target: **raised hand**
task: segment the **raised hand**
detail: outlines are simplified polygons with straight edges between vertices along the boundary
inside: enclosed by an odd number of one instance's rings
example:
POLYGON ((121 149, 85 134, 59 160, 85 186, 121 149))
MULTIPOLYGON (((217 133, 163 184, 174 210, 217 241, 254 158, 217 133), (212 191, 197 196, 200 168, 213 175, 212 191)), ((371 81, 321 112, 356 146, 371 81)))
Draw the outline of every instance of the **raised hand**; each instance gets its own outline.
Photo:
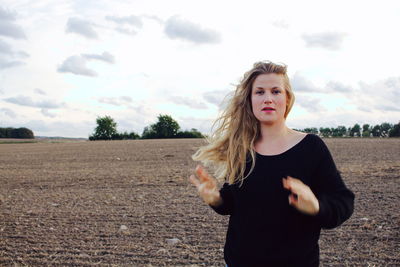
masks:
POLYGON ((310 188, 300 180, 289 176, 287 178, 283 178, 283 187, 291 192, 289 196, 289 204, 293 206, 298 210, 303 213, 311 215, 316 215, 319 211, 319 204, 318 200, 310 188))
POLYGON ((206 171, 201 165, 197 165, 195 172, 197 176, 200 179, 197 179, 195 175, 191 175, 189 179, 193 185, 195 185, 198 191, 200 196, 204 201, 206 204, 214 206, 218 206, 222 204, 222 199, 219 192, 218 187, 218 185, 216 179, 209 175, 206 171))

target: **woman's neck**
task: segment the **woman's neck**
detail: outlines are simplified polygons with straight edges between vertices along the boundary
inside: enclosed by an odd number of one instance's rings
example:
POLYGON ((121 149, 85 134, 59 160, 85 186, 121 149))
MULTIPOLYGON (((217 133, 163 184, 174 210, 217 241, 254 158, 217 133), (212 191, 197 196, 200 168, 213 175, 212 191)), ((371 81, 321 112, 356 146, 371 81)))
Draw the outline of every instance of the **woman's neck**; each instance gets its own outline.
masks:
POLYGON ((287 136, 289 133, 290 129, 286 126, 285 121, 280 122, 282 123, 277 123, 269 125, 267 124, 261 124, 260 127, 260 140, 261 142, 268 141, 272 141, 287 136))

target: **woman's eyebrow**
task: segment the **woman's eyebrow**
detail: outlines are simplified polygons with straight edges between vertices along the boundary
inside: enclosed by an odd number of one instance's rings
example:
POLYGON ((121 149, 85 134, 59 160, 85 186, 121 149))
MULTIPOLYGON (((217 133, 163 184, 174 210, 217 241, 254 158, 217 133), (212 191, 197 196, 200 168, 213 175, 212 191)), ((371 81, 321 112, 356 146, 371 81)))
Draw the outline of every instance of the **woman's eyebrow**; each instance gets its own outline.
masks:
MULTIPOLYGON (((267 89, 265 87, 259 86, 254 87, 257 89, 267 89)), ((271 89, 282 89, 278 86, 273 86, 275 87, 268 88, 271 89)))

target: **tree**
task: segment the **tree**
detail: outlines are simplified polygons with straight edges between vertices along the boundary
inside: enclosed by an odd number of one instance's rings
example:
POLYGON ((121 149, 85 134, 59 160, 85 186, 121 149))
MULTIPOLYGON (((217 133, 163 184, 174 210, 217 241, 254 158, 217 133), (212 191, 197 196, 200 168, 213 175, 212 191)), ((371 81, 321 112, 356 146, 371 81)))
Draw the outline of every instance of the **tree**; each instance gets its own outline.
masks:
POLYGON ((89 137, 90 140, 110 140, 118 134, 116 129, 117 125, 117 124, 114 120, 114 119, 109 116, 105 116, 103 117, 98 117, 96 120, 97 126, 95 129, 95 131, 92 136, 89 137))
POLYGON ((383 123, 380 125, 381 135, 383 137, 387 137, 389 136, 389 132, 392 128, 392 125, 389 123, 385 123, 387 122, 383 123))
POLYGON ((389 137, 400 137, 400 121, 399 123, 395 124, 391 130, 389 132, 389 137))
POLYGON ((364 124, 362 127, 362 136, 365 137, 370 137, 371 132, 371 128, 369 124, 364 124))
POLYGON ((10 127, 6 128, 0 128, 0 138, 17 138, 30 139, 34 139, 34 135, 33 131, 29 129, 24 127, 18 128, 13 128, 10 127))
POLYGON ((158 122, 149 126, 150 127, 145 127, 142 136, 143 139, 156 138, 176 138, 180 127, 178 123, 171 116, 167 115, 161 115, 161 113, 158 117, 158 122))
POLYGON ((371 132, 373 137, 380 137, 381 133, 380 125, 376 125, 373 127, 372 128, 371 132))
POLYGON ((325 137, 330 137, 331 135, 331 129, 329 128, 320 127, 319 131, 322 136, 325 137))
POLYGON ((308 133, 314 134, 318 134, 318 129, 314 127, 310 127, 312 128, 305 128, 303 131, 303 132, 308 133))
POLYGON ((177 138, 202 138, 204 137, 197 129, 193 128, 189 131, 179 131, 177 134, 177 138))
POLYGON ((351 129, 350 132, 350 136, 352 137, 356 136, 360 136, 360 132, 361 128, 359 124, 355 124, 351 129))

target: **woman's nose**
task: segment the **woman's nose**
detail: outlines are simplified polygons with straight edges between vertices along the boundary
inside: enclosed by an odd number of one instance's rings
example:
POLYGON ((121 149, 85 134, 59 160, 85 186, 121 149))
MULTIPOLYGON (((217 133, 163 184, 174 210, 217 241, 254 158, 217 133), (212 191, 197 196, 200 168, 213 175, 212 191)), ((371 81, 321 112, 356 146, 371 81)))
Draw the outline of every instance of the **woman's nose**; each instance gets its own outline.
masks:
POLYGON ((270 94, 265 94, 264 103, 271 103, 272 102, 272 98, 270 94))

